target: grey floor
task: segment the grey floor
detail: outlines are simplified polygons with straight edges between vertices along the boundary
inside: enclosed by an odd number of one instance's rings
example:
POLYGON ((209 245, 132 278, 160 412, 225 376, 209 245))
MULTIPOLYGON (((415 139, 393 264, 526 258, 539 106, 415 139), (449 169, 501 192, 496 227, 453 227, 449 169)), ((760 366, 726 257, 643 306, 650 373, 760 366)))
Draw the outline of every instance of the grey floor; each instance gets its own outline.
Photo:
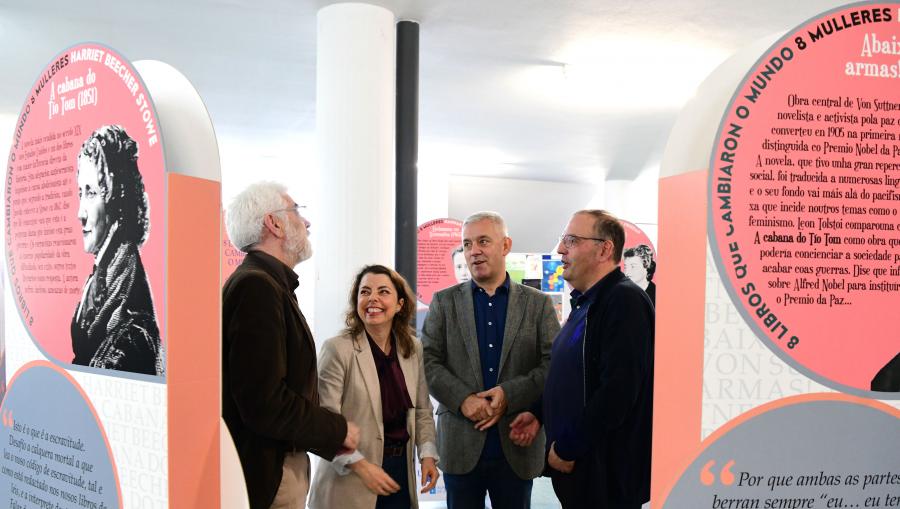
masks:
MULTIPOLYGON (((558 509, 561 507, 553 491, 550 479, 545 477, 540 477, 535 479, 532 491, 532 509, 558 509)), ((420 502, 420 509, 446 509, 446 503, 442 502, 420 502)), ((486 499, 485 505, 486 509, 491 507, 489 499, 486 499)))
MULTIPOLYGON (((552 488, 551 479, 544 477, 540 477, 534 480, 532 495, 532 509, 559 509, 561 506, 556 498, 552 488)), ((446 509, 446 503, 442 502, 420 502, 420 509, 446 509)), ((486 498, 485 508, 491 509, 490 502, 486 498)), ((649 502, 644 504, 642 509, 649 509, 649 502)))

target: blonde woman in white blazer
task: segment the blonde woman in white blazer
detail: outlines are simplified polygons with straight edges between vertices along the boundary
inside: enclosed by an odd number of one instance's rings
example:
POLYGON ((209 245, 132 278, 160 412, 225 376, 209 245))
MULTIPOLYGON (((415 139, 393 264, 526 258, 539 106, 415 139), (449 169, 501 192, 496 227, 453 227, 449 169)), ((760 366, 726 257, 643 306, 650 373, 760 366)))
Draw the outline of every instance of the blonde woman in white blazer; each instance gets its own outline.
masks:
POLYGON ((433 411, 424 375, 422 347, 409 325, 415 311, 415 297, 405 280, 393 270, 380 265, 365 266, 357 275, 350 296, 345 329, 342 335, 330 339, 323 345, 318 362, 320 405, 339 413, 360 427, 360 437, 357 452, 337 455, 332 462, 320 460, 311 489, 309 505, 312 509, 371 509, 418 508, 413 455, 415 449, 422 464, 421 493, 435 487, 438 477, 433 411))

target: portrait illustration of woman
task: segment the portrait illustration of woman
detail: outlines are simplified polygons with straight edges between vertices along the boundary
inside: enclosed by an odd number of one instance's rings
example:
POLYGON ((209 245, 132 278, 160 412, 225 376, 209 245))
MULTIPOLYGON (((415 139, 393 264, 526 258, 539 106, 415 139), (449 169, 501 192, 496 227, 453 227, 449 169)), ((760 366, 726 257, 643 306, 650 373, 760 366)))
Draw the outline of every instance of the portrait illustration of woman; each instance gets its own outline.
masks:
POLYGON ((655 298, 656 284, 652 281, 656 268, 656 262, 654 259, 652 248, 648 245, 644 244, 639 245, 626 249, 623 254, 623 271, 629 278, 646 292, 655 306, 655 298))
POLYGON ((148 281, 139 252, 149 233, 149 203, 138 167, 138 145, 119 125, 108 125, 98 128, 83 144, 77 156, 77 178, 79 202, 77 216, 81 224, 84 250, 94 256, 93 271, 86 281, 71 324, 73 364, 160 376, 165 374, 165 362, 159 330, 148 281))

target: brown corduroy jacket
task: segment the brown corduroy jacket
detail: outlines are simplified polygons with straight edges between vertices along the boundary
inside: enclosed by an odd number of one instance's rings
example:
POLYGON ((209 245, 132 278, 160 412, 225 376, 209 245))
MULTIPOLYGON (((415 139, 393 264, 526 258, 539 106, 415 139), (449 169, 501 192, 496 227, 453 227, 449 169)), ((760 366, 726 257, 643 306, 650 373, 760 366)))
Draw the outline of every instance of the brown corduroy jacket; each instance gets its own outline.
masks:
POLYGON ((261 252, 251 252, 225 284, 223 290, 223 340, 222 363, 223 417, 235 443, 246 481, 251 508, 265 509, 271 505, 281 481, 285 452, 308 451, 330 460, 340 448, 346 435, 347 425, 344 417, 318 406, 316 348, 310 330, 299 308, 293 290, 299 285, 296 273, 277 259, 261 252))

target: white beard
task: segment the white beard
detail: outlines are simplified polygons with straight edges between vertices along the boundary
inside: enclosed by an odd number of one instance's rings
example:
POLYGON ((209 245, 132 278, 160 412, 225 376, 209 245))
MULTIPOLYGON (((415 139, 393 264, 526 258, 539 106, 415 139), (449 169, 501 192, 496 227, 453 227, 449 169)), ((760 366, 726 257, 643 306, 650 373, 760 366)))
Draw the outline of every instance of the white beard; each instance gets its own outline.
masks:
POLYGON ((286 222, 286 232, 287 234, 284 248, 286 252, 296 258, 295 266, 311 257, 313 253, 311 244, 308 238, 301 238, 301 234, 297 227, 296 229, 291 222, 286 222))

